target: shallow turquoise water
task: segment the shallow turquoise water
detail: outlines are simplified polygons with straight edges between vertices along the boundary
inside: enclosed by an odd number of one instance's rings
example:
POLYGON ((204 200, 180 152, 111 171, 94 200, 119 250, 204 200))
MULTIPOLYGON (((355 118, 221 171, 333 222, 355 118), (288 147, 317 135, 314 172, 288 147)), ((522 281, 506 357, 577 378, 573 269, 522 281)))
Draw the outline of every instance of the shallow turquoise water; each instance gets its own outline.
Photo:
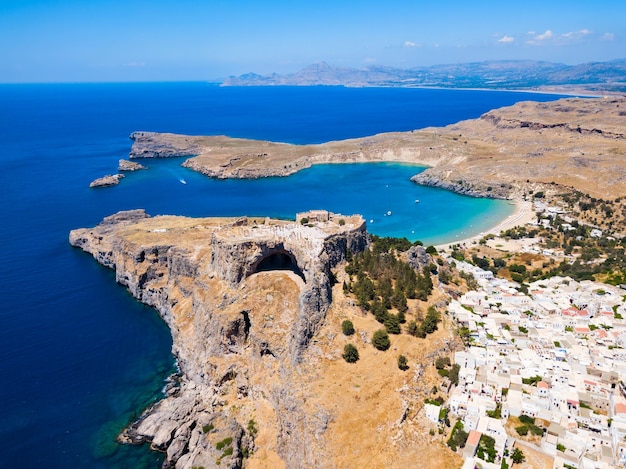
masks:
POLYGON ((319 164, 288 177, 275 177, 250 180, 214 180, 179 166, 180 161, 163 160, 143 162, 150 166, 150 170, 129 174, 118 187, 104 190, 94 196, 119 200, 119 205, 131 199, 133 206, 145 207, 150 214, 167 213, 195 216, 266 216, 294 219, 295 213, 313 209, 324 209, 348 215, 355 213, 362 214, 367 221, 369 231, 380 236, 406 237, 413 241, 418 239, 427 244, 450 242, 477 234, 493 226, 512 213, 513 207, 507 201, 467 197, 440 189, 420 186, 410 181, 412 176, 424 170, 421 166, 393 163, 319 164), (154 200, 155 185, 168 194, 165 200, 154 200), (179 179, 184 179, 187 184, 181 184, 179 179), (185 198, 189 202, 180 204, 185 198))
POLYGON ((115 171, 118 159, 127 157, 131 143, 127 135, 136 130, 225 135, 299 143, 314 143, 453 123, 522 100, 550 101, 558 96, 515 93, 444 90, 312 88, 220 88, 202 83, 39 85, 0 85, 0 246, 0 281, 3 303, 0 312, 0 438, 3 442, 2 466, 64 468, 159 467, 161 457, 145 448, 122 447, 114 442, 115 433, 160 394, 166 376, 174 369, 169 331, 153 309, 138 304, 115 280, 112 272, 96 264, 91 257, 70 247, 67 240, 70 229, 96 225, 103 217, 124 209, 145 208, 150 214, 278 216, 291 219, 297 211, 322 208, 345 213, 364 213, 372 233, 420 239, 429 244, 464 237, 492 225, 509 213, 511 207, 505 202, 469 198, 412 184, 409 179, 419 168, 393 164, 373 165, 318 166, 286 178, 272 178, 249 181, 214 181, 180 167, 180 160, 147 161, 150 170, 129 174, 117 188, 89 190, 89 181, 115 171))

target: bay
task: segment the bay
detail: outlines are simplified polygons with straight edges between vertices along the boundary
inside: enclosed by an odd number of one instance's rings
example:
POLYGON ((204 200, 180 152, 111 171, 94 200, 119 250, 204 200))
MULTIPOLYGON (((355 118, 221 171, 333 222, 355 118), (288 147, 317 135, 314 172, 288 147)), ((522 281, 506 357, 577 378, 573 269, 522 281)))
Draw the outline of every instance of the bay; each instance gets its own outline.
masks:
POLYGON ((166 376, 174 370, 169 331, 154 311, 137 303, 114 279, 113 273, 97 265, 89 256, 70 247, 67 240, 70 229, 94 225, 104 217, 122 209, 144 208, 151 214, 177 214, 195 216, 273 216, 293 219, 296 211, 320 208, 346 213, 364 213, 371 232, 382 235, 403 236, 432 243, 482 231, 510 213, 507 202, 467 198, 441 190, 418 187, 407 180, 422 168, 396 164, 321 165, 285 178, 271 178, 248 181, 214 181, 180 167, 181 159, 147 161, 150 170, 128 175, 118 187, 96 190, 88 189, 89 181, 116 170, 118 159, 127 157, 131 142, 127 136, 136 129, 194 134, 216 134, 305 144, 450 124, 523 99, 546 101, 558 98, 554 95, 477 91, 322 87, 226 88, 199 83, 0 85, 0 187, 2 192, 0 238, 4 251, 0 259, 0 281, 3 303, 0 313, 0 437, 5 444, 4 463, 7 467, 159 467, 162 458, 146 449, 118 445, 113 441, 117 432, 159 396, 166 376))

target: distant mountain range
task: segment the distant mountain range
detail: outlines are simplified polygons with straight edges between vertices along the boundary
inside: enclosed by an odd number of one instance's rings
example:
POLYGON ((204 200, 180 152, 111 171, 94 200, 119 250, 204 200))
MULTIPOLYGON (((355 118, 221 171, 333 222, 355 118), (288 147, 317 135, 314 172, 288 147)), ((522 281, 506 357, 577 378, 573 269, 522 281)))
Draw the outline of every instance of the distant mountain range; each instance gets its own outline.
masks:
POLYGON ((230 77, 223 82, 221 86, 272 86, 283 85, 296 86, 335 85, 353 87, 379 86, 384 87, 430 87, 538 90, 563 89, 598 91, 626 92, 626 58, 607 62, 593 62, 576 65, 570 65, 541 61, 517 60, 476 62, 450 65, 439 65, 406 69, 382 66, 371 66, 360 69, 343 67, 334 67, 324 62, 313 64, 293 74, 281 75, 274 73, 270 75, 260 75, 253 73, 230 77))

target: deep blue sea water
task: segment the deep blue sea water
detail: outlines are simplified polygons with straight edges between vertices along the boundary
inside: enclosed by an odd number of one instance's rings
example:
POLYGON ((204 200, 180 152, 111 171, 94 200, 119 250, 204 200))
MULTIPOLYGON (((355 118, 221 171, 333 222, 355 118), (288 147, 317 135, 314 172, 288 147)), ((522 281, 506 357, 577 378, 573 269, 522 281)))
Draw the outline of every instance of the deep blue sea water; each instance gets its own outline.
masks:
POLYGON ((348 214, 362 212, 370 222, 370 231, 382 235, 405 236, 431 243, 463 237, 493 225, 511 211, 506 202, 467 198, 436 189, 417 187, 407 180, 421 168, 395 164, 323 165, 286 178, 271 178, 252 181, 213 181, 180 167, 180 159, 148 161, 149 170, 128 175, 118 187, 95 190, 87 188, 90 180, 116 171, 118 159, 127 157, 131 142, 127 136, 136 129, 194 134, 221 134, 302 144, 443 125, 475 117, 489 110, 523 100, 553 101, 555 95, 478 91, 403 89, 356 89, 333 87, 222 88, 204 83, 0 85, 0 247, 0 289, 3 301, 0 311, 0 438, 3 443, 3 467, 121 467, 160 467, 161 458, 145 449, 114 444, 115 434, 153 400, 158 399, 165 377, 174 369, 169 331, 154 311, 137 303, 123 288, 115 284, 113 273, 97 265, 90 256, 70 247, 67 240, 70 229, 94 225, 105 216, 122 209, 145 208, 152 214, 179 214, 199 216, 240 215, 291 217, 298 211, 319 207, 348 214))

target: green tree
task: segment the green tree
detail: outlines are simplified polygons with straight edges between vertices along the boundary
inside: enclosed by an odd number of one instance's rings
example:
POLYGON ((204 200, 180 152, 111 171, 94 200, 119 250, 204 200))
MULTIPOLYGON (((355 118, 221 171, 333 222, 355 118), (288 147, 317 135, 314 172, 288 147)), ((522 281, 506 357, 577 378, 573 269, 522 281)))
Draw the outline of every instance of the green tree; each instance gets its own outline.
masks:
POLYGON ((408 324, 407 328, 407 332, 411 335, 415 337, 421 338, 425 338, 427 336, 424 332, 422 327, 415 321, 410 321, 408 324))
POLYGON ((388 334, 385 329, 380 329, 375 331, 372 338, 372 343, 375 348, 379 350, 384 351, 390 348, 390 342, 388 334))
POLYGON ((455 452, 457 447, 462 448, 465 446, 469 433, 465 431, 461 428, 458 428, 454 433, 448 442, 448 446, 450 446, 455 452))
POLYGON ((448 376, 450 380, 453 385, 458 385, 459 378, 460 366, 459 364, 454 364, 451 369, 448 376))
POLYGON ((397 288, 391 298, 391 305, 396 309, 401 312, 406 312, 408 308, 407 303, 407 299, 403 291, 397 288))
POLYGON ((435 363, 435 367, 438 369, 442 369, 448 366, 450 366, 451 362, 449 357, 447 356, 440 356, 436 358, 435 363))
POLYGON ((397 316, 400 323, 402 324, 406 323, 406 316, 404 312, 400 310, 397 316))
POLYGON ((359 360, 359 356, 358 349, 352 344, 346 344, 344 347, 344 352, 342 356, 346 362, 350 363, 354 363, 359 360))
POLYGON ((384 324, 388 316, 387 310, 383 304, 376 298, 371 305, 371 310, 375 317, 378 322, 384 324))
POLYGON ((525 461, 525 459, 526 459, 524 454, 519 448, 515 448, 512 454, 512 460, 514 464, 519 464, 525 461))
POLYGON ((398 366, 399 369, 403 371, 407 370, 409 367, 407 362, 407 358, 403 355, 399 355, 397 360, 398 366))
POLYGON ((355 331, 353 324, 350 320, 344 320, 341 325, 343 334, 347 336, 353 335, 355 331))
POLYGON ((437 323, 439 322, 440 318, 439 312, 431 305, 428 309, 426 316, 422 324, 422 328, 426 334, 430 334, 437 330, 437 323))
POLYGON ((385 327, 386 331, 390 334, 399 334, 401 333, 400 322, 398 316, 393 314, 388 314, 387 318, 384 322, 385 327))

